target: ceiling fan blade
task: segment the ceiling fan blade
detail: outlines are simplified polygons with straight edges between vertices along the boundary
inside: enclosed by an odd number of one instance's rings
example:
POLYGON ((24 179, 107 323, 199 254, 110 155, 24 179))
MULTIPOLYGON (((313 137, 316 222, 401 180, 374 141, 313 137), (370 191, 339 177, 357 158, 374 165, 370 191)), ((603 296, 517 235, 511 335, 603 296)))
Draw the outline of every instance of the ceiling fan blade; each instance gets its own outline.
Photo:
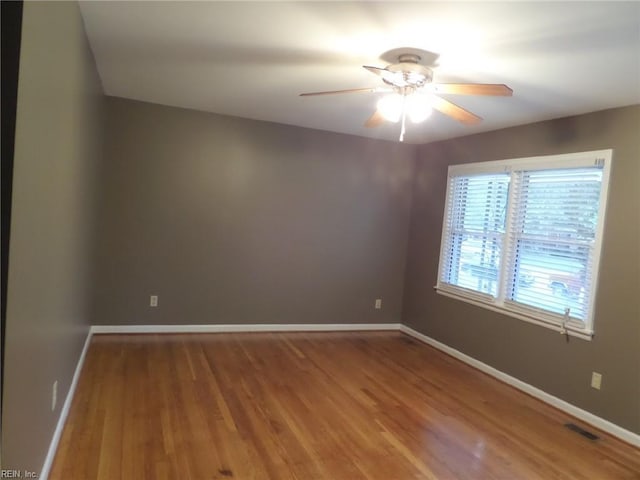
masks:
POLYGON ((385 119, 379 111, 380 110, 376 110, 367 120, 364 125, 365 127, 369 128, 376 127, 384 123, 385 119))
POLYGON ((388 73, 388 72, 389 71, 384 68, 377 67, 371 66, 366 66, 366 65, 362 67, 369 71, 380 76, 383 76, 385 72, 388 73))
POLYGON ((305 93, 301 93, 300 96, 312 96, 327 95, 340 94, 351 93, 372 92, 376 92, 380 90, 377 88, 356 88, 354 89, 350 89, 330 91, 312 92, 305 93))
POLYGON ((362 66, 367 70, 379 76, 387 83, 391 85, 402 86, 398 84, 403 82, 403 73, 399 72, 389 71, 389 69, 370 66, 362 66))
POLYGON ((432 98, 432 107, 441 112, 459 121, 464 124, 471 125, 476 124, 482 121, 482 118, 446 100, 434 95, 432 98))
POLYGON ((432 84, 433 93, 442 94, 478 95, 497 96, 512 96, 514 90, 503 84, 432 84))

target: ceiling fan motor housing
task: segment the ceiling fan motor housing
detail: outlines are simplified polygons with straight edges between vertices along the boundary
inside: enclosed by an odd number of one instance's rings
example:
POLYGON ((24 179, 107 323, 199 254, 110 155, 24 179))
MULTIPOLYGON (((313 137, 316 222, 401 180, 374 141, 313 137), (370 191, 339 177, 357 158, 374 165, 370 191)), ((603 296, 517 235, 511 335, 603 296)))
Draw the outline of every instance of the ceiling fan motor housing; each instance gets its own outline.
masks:
POLYGON ((420 59, 419 55, 407 54, 398 56, 399 63, 390 65, 385 69, 395 75, 390 78, 382 78, 386 83, 395 87, 404 88, 408 87, 414 89, 421 88, 426 84, 432 82, 433 77, 433 73, 431 69, 418 63, 420 59))

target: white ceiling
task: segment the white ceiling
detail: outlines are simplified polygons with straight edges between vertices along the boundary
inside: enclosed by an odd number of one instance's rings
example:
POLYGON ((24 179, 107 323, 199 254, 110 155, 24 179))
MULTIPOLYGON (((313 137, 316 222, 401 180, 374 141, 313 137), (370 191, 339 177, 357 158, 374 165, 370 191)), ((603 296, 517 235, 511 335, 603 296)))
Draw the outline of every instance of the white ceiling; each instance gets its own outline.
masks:
POLYGON ((422 143, 548 119, 640 103, 640 2, 334 2, 183 2, 117 2, 81 1, 81 11, 106 94, 149 102, 395 141, 399 135, 398 123, 367 130, 362 124, 373 112, 379 94, 367 93, 302 98, 300 92, 382 86, 381 79, 363 69, 361 65, 387 66, 381 54, 400 47, 410 47, 440 53, 434 82, 506 83, 514 90, 514 97, 478 97, 446 95, 448 99, 484 118, 480 125, 464 126, 436 111, 424 124, 408 125, 405 142, 422 143))

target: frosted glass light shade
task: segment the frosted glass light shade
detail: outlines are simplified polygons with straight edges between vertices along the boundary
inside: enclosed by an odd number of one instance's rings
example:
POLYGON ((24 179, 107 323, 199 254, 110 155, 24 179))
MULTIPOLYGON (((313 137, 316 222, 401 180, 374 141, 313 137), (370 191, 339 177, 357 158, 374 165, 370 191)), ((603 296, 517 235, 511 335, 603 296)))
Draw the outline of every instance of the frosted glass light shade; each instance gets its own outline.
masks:
POLYGON ((403 97, 400 95, 394 93, 383 97, 379 100, 377 104, 377 108, 381 115, 387 120, 395 123, 399 121, 403 111, 403 97))
POLYGON ((432 111, 431 103, 429 97, 426 95, 417 93, 406 97, 405 106, 407 113, 413 123, 419 123, 427 119, 431 115, 432 111))
POLYGON ((381 115, 387 120, 395 123, 399 121, 404 111, 413 123, 419 123, 425 120, 431 115, 432 111, 431 103, 428 95, 416 93, 404 96, 395 93, 382 97, 377 104, 377 108, 381 115))

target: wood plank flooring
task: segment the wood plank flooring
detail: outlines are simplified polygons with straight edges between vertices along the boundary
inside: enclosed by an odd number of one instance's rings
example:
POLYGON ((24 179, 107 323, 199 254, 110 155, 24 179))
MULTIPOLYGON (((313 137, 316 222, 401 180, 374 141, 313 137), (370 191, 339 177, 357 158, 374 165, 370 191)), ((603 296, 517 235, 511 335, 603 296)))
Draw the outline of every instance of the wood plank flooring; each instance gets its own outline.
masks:
POLYGON ((340 332, 332 333, 269 333, 150 335, 100 335, 93 338, 49 479, 56 480, 271 479, 275 480, 442 479, 640 479, 640 450, 602 433, 597 441, 589 440, 562 426, 575 419, 399 332, 340 332))

